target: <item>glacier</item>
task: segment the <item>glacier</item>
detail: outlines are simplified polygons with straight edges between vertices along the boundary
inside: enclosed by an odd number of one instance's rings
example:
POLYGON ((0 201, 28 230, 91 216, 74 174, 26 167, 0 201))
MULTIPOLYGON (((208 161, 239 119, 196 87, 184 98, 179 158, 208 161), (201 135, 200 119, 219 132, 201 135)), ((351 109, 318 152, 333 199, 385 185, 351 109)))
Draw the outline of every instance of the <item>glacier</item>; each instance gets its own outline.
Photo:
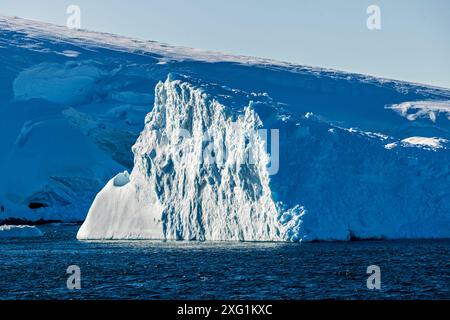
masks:
POLYGON ((83 30, 79 30, 0 15, 0 222, 19 224, 56 221, 84 222, 78 235, 80 239, 153 239, 287 241, 341 240, 381 238, 450 238, 450 136, 449 127, 450 93, 449 89, 252 57, 235 56, 83 30), (245 144, 246 138, 256 144, 249 149, 256 163, 249 163, 242 149, 233 147, 222 155, 219 151, 223 146, 245 144), (214 156, 228 160, 217 166, 198 160, 204 145, 214 156), (272 163, 271 145, 274 135, 273 128, 279 131, 279 164, 272 163), (171 140, 188 129, 188 141, 171 140), (266 142, 257 133, 263 129, 268 131, 266 142), (207 145, 201 136, 213 139, 207 145))

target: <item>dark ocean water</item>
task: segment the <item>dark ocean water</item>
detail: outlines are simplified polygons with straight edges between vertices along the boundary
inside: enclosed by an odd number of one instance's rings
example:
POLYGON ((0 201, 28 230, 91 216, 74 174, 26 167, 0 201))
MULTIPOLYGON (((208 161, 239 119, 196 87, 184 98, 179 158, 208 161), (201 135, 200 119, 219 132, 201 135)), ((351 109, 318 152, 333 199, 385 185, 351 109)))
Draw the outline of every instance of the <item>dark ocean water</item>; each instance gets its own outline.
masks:
POLYGON ((131 241, 109 242, 80 242, 74 239, 78 226, 48 226, 40 228, 46 234, 40 239, 18 239, 0 240, 0 299, 236 299, 450 299, 450 240, 380 241, 337 243, 286 244, 268 243, 206 243, 131 241), (69 265, 78 265, 81 270, 81 290, 67 290, 66 281, 69 275, 65 273, 69 265), (381 290, 368 290, 366 284, 368 276, 366 272, 369 265, 378 265, 381 269, 381 290))

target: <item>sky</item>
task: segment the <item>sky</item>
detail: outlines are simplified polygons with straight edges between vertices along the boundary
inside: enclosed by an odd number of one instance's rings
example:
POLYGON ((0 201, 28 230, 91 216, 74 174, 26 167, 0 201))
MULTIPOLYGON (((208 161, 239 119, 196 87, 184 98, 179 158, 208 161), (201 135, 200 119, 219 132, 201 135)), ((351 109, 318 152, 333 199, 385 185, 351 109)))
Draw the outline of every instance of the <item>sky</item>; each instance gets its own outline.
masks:
POLYGON ((372 75, 450 88, 450 1, 446 0, 128 0, 0 0, 0 14, 15 16, 65 25, 69 15, 65 12, 69 5, 78 5, 81 10, 81 28, 164 42, 171 44, 211 50, 234 54, 254 56, 372 75), (367 26, 367 9, 371 4, 380 7, 380 30, 370 30, 367 26))

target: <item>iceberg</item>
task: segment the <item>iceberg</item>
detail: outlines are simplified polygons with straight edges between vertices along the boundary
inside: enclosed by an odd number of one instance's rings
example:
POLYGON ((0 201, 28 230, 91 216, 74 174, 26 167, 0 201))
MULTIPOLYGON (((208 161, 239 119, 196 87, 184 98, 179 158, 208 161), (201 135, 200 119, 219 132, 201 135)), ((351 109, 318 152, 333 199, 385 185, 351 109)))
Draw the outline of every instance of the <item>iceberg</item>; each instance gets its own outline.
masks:
POLYGON ((173 80, 170 75, 166 82, 157 85, 155 94, 156 98, 153 110, 146 118, 145 127, 133 148, 135 163, 131 175, 125 172, 115 176, 97 196, 83 225, 77 234, 78 239, 139 239, 272 241, 283 239, 275 203, 272 199, 266 166, 268 159, 263 143, 256 134, 261 122, 252 109, 246 108, 239 114, 221 104, 202 89, 182 80, 173 80), (254 161, 250 162, 250 153, 254 161))

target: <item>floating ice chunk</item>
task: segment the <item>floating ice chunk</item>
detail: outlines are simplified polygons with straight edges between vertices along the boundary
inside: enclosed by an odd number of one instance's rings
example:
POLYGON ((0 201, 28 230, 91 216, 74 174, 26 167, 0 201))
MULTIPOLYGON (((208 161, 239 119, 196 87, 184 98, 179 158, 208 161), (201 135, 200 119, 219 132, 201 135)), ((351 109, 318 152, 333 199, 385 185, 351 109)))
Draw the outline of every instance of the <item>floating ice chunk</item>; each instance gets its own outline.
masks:
POLYGON ((7 225, 3 225, 5 226, 0 226, 0 238, 27 238, 38 237, 43 236, 43 234, 37 227, 33 226, 17 225, 19 226, 7 225))

